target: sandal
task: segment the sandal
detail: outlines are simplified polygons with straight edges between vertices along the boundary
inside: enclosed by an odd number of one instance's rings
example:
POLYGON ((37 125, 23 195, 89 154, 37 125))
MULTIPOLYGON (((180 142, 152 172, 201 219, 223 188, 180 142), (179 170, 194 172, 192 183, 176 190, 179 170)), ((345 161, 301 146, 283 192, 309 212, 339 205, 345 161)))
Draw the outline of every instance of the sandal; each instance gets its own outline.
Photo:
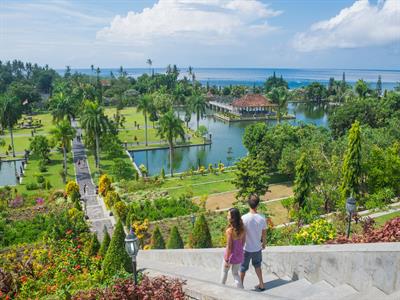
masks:
POLYGON ((265 288, 262 288, 258 285, 254 287, 254 290, 258 292, 262 292, 266 290, 265 288))

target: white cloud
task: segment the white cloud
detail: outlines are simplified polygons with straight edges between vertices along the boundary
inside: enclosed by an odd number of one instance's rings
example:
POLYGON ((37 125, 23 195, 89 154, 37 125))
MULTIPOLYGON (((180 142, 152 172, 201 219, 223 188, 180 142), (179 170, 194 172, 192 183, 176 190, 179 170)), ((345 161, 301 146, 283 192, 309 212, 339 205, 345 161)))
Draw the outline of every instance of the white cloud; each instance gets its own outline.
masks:
POLYGON ((115 16, 110 25, 97 32, 97 39, 115 42, 124 42, 142 45, 147 45, 162 40, 194 41, 203 44, 225 44, 231 42, 236 42, 246 35, 264 34, 277 29, 266 22, 268 18, 279 15, 281 12, 272 9, 258 0, 159 0, 152 8, 146 8, 141 12, 128 12, 126 16, 115 16))
POLYGON ((352 6, 342 9, 339 14, 330 19, 313 24, 307 32, 299 33, 294 37, 293 44, 294 48, 300 51, 306 52, 332 48, 355 48, 371 46, 380 46, 393 43, 400 43, 400 0, 393 0, 379 1, 376 5, 372 4, 367 0, 358 0, 352 6))

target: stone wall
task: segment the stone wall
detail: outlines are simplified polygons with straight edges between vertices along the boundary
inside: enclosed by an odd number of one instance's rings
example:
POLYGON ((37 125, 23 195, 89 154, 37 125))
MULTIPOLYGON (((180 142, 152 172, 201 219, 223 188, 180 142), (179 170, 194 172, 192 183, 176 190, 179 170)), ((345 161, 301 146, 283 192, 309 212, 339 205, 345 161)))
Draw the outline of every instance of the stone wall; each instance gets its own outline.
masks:
MULTIPOLYGON (((293 279, 305 278, 313 283, 324 280, 335 286, 346 283, 358 290, 362 291, 372 286, 376 287, 389 294, 400 289, 400 243, 377 243, 373 244, 353 244, 337 245, 269 247, 263 252, 263 272, 272 273, 280 277, 288 276, 293 279)), ((151 250, 139 252, 138 261, 139 267, 141 259, 146 260, 167 262, 176 265, 201 267, 214 270, 219 273, 223 255, 223 249, 183 249, 181 250, 151 250)))

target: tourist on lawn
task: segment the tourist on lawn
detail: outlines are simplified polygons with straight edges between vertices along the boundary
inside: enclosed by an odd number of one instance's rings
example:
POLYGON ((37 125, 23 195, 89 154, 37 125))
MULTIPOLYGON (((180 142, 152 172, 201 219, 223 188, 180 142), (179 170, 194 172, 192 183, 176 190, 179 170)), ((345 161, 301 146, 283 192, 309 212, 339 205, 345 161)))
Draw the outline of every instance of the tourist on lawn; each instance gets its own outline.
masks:
POLYGON ((224 255, 224 259, 222 267, 221 283, 225 285, 230 268, 237 288, 243 288, 242 280, 239 275, 239 270, 240 266, 243 261, 243 247, 245 240, 245 231, 244 227, 239 210, 235 208, 231 208, 228 212, 227 219, 228 217, 228 227, 226 230, 226 237, 227 243, 224 255))
POLYGON ((242 283, 244 282, 244 278, 247 270, 248 270, 250 261, 251 260, 256 273, 259 280, 259 284, 255 288, 256 291, 264 291, 265 289, 263 279, 261 266, 262 262, 262 251, 265 247, 266 229, 266 220, 264 216, 257 213, 257 208, 259 204, 260 200, 258 195, 252 194, 248 200, 248 204, 250 208, 249 213, 242 216, 242 220, 245 228, 246 235, 244 247, 244 259, 241 265, 240 270, 240 275, 242 283))

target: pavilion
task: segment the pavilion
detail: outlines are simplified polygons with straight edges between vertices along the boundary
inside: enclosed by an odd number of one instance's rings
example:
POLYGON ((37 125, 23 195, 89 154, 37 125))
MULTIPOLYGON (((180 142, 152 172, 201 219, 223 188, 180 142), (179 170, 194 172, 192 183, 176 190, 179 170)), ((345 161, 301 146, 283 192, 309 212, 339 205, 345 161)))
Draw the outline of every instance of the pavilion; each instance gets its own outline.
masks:
POLYGON ((226 112, 240 117, 263 117, 274 114, 272 110, 278 106, 272 102, 264 96, 260 94, 246 94, 240 98, 233 100, 230 104, 226 103, 222 103, 217 101, 209 101, 210 107, 218 111, 226 112))

